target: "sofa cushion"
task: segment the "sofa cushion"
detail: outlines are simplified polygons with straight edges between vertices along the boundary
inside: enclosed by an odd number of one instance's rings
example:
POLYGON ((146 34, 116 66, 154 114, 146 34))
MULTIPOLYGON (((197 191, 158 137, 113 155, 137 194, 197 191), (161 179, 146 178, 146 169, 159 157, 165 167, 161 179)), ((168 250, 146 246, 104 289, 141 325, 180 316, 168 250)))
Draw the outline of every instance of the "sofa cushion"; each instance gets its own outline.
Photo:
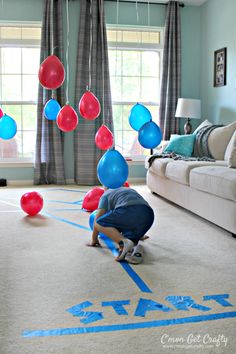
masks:
POLYGON ((194 168, 190 173, 190 187, 227 199, 231 200, 236 201, 236 170, 227 167, 221 166, 203 166, 205 167, 194 168))
POLYGON ((215 128, 210 134, 208 140, 208 145, 210 152, 214 159, 219 160, 223 160, 227 146, 233 134, 236 129, 236 122, 234 122, 226 126, 215 128))
POLYGON ((236 131, 235 131, 231 138, 231 139, 227 147, 225 152, 224 159, 228 162, 228 166, 232 168, 236 168, 236 131))
POLYGON ((147 169, 148 167, 150 171, 162 177, 166 177, 165 176, 166 167, 168 163, 172 163, 174 160, 170 158, 158 158, 154 159, 152 163, 150 169, 149 166, 148 162, 149 156, 145 161, 145 166, 147 169))
POLYGON ((178 136, 172 135, 169 143, 165 149, 164 152, 166 153, 170 152, 174 152, 174 153, 189 157, 192 155, 194 145, 195 137, 197 137, 193 134, 188 134, 190 135, 182 135, 178 136))
POLYGON ((167 164, 166 168, 165 175, 168 179, 173 180, 179 183, 189 185, 189 175, 191 170, 196 168, 197 167, 213 165, 222 166, 227 166, 227 165, 226 161, 217 161, 213 162, 209 161, 191 161, 177 160, 179 161, 174 161, 171 163, 167 164))

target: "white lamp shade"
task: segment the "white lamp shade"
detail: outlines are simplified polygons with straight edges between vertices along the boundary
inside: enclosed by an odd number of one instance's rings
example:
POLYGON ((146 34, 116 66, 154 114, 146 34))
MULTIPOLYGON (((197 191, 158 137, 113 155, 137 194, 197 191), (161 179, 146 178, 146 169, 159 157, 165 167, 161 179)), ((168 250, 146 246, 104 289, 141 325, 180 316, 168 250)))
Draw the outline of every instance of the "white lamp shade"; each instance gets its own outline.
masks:
POLYGON ((193 118, 200 119, 201 117, 201 100, 197 99, 193 99, 179 98, 178 101, 176 110, 175 117, 189 118, 193 118))

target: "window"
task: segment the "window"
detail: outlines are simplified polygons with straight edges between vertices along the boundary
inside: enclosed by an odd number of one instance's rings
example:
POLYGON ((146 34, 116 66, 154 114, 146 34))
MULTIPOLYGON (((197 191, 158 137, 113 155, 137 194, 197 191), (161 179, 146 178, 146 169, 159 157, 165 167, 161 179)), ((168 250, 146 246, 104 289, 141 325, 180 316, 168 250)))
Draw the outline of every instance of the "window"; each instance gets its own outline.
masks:
POLYGON ((37 104, 38 86, 38 71, 40 63, 40 45, 41 29, 38 24, 22 24, 6 25, 0 24, 0 106, 4 112, 15 120, 17 124, 17 133, 11 140, 4 140, 0 138, 0 161, 5 161, 9 158, 12 160, 33 160, 35 147, 36 131, 37 104))
POLYGON ((162 48, 162 29, 158 28, 149 29, 137 27, 138 28, 122 27, 108 27, 107 31, 107 35, 109 51, 109 65, 112 97, 114 124, 116 148, 126 157, 130 157, 138 159, 142 156, 150 154, 150 150, 143 148, 138 141, 138 132, 133 130, 129 124, 129 113, 132 107, 138 102, 146 106, 150 111, 152 115, 152 119, 158 124, 159 110, 160 84, 162 48))

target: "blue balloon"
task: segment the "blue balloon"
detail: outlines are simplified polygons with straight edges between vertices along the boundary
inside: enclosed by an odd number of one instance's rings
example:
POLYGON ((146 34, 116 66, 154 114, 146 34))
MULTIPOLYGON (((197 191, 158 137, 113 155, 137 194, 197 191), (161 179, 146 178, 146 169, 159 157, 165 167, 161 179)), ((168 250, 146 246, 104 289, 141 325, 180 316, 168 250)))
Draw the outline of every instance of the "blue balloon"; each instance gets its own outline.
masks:
POLYGON ((95 217, 97 213, 97 210, 93 211, 90 215, 89 220, 89 225, 92 230, 93 230, 93 228, 95 217))
POLYGON ((44 116, 49 120, 56 120, 59 110, 60 112, 61 107, 59 103, 54 99, 50 99, 46 104, 44 108, 44 116))
POLYGON ((159 145, 162 139, 162 133, 160 128, 155 122, 151 121, 151 122, 146 123, 143 125, 139 131, 138 136, 139 143, 145 148, 149 148, 150 149, 154 148, 159 145))
POLYGON ((5 139, 3 140, 8 140, 14 137, 16 133, 17 129, 17 125, 14 119, 9 116, 5 114, 1 119, 0 117, 0 138, 5 139))
POLYGON ((135 130, 138 131, 143 125, 144 124, 152 120, 152 117, 150 112, 144 105, 137 103, 138 104, 134 105, 130 112, 129 121, 130 126, 135 130))
POLYGON ((101 158, 98 163, 97 168, 97 174, 98 178, 103 185, 109 188, 113 189, 118 188, 124 184, 128 177, 128 167, 127 163, 124 158, 117 150, 113 149, 106 152, 101 158))

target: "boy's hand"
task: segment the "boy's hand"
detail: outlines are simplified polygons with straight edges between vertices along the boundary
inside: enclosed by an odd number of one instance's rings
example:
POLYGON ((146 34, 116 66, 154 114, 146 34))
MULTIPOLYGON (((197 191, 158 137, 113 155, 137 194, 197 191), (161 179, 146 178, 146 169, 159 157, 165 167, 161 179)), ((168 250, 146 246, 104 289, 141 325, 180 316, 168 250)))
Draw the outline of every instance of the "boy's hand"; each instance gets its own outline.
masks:
POLYGON ((91 247, 102 247, 100 243, 99 242, 99 241, 94 242, 90 241, 92 242, 87 243, 86 246, 91 247))

